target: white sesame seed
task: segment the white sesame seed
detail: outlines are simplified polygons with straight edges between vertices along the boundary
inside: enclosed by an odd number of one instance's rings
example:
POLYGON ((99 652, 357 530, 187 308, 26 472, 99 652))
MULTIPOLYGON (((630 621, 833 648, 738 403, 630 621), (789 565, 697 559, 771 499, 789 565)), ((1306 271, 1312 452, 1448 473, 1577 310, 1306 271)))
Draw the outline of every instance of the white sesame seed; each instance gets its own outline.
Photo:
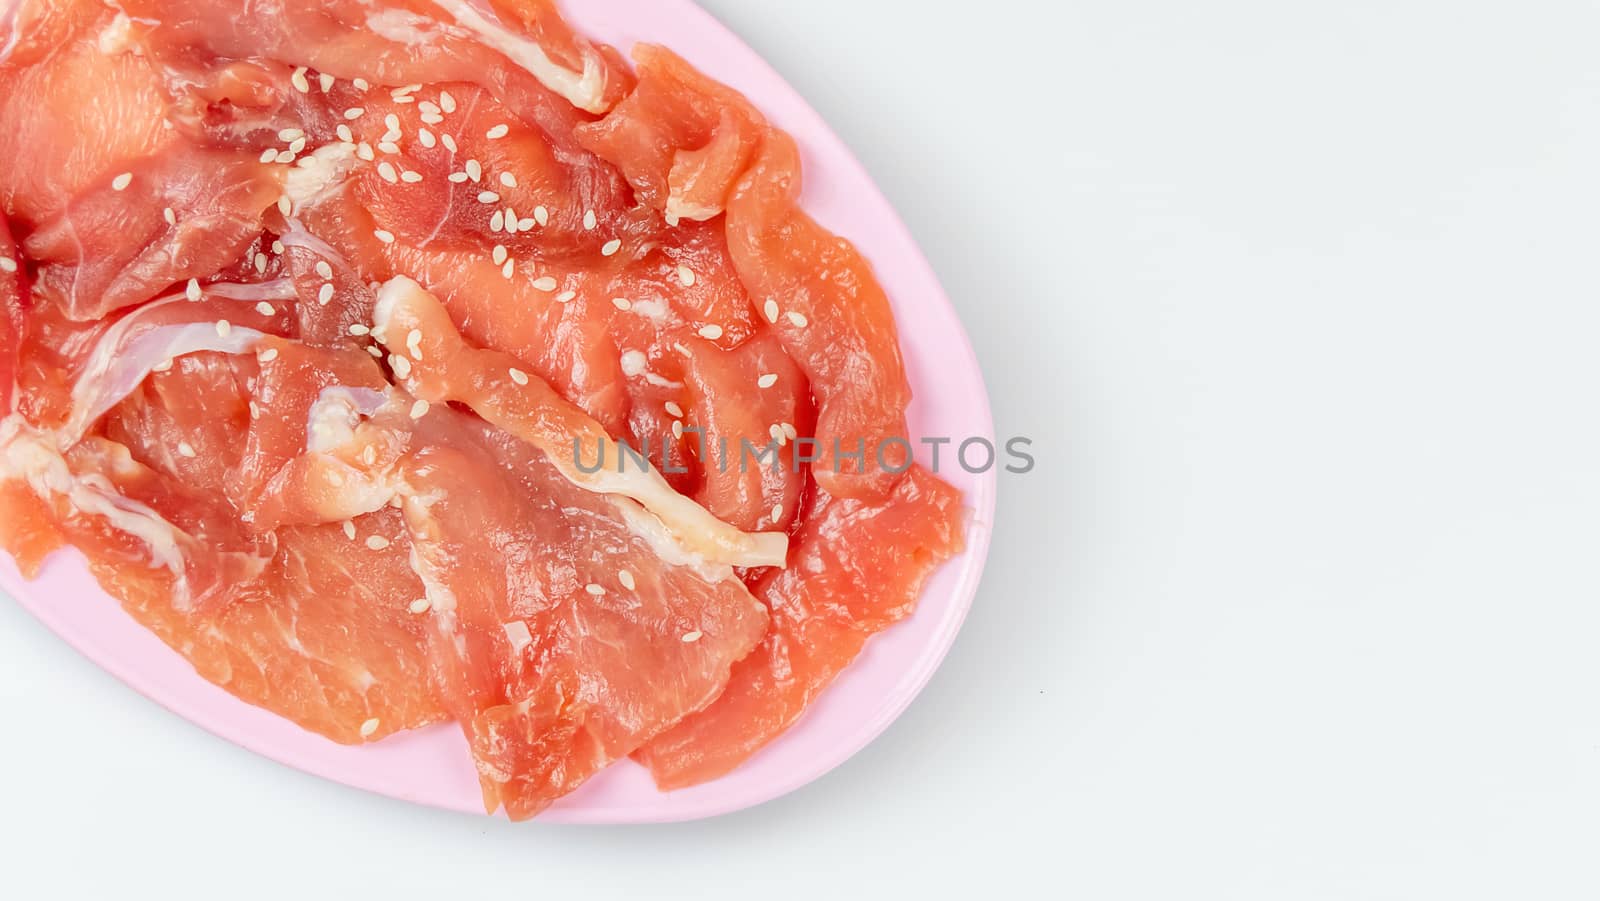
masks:
POLYGON ((346 143, 354 143, 354 137, 353 132, 347 124, 341 123, 336 126, 336 134, 339 139, 346 143))
POLYGON ((18 264, 16 260, 10 257, 0 257, 0 272, 13 273, 18 272, 18 264))
POLYGON ((392 95, 393 101, 398 104, 410 104, 415 102, 415 98, 407 94, 404 94, 396 96, 392 95))
POLYGON ((369 89, 370 85, 366 79, 361 77, 357 77, 352 80, 352 85, 359 91, 365 91, 369 89))
POLYGON ((680 420, 673 420, 671 426, 671 430, 675 439, 682 439, 684 432, 684 423, 680 420))
POLYGON ((262 363, 270 362, 276 359, 279 355, 279 349, 270 347, 258 354, 258 361, 262 363))
POLYGON ((698 333, 700 336, 709 340, 715 340, 719 339, 723 336, 724 330, 720 325, 713 324, 709 324, 699 328, 698 333))
POLYGON ((255 253, 253 260, 254 269, 259 273, 265 272, 268 262, 268 257, 263 253, 255 253))
POLYGON ((259 314, 269 317, 277 315, 277 310, 270 302, 262 301, 257 304, 255 308, 259 314))
POLYGON ((518 182, 514 174, 510 172, 502 172, 499 177, 500 184, 508 188, 517 188, 518 182))
POLYGON ((549 214, 548 209, 544 206, 540 205, 535 208, 533 217, 540 227, 548 225, 549 219, 549 214))
POLYGON ((684 643, 693 643, 699 641, 703 636, 703 632, 696 630, 685 634, 681 637, 684 643))
POLYGON ((502 265, 507 258, 508 254, 507 248, 502 244, 496 244, 492 249, 491 255, 493 262, 497 265, 502 265))
POLYGON ((391 140, 385 140, 380 142, 377 146, 378 151, 387 154, 394 155, 400 152, 398 144, 391 140))
POLYGON ((389 547, 390 543, 385 537, 377 535, 372 535, 367 538, 365 543, 368 548, 375 551, 383 550, 389 547))
POLYGON ((331 279, 334 274, 331 264, 325 260, 318 260, 314 267, 316 273, 323 279, 331 279))
POLYGON ((677 269, 677 275, 681 284, 685 287, 693 287, 696 282, 696 276, 694 272, 686 266, 680 265, 677 269))
POLYGON ((604 245, 601 250, 603 256, 608 257, 615 255, 620 250, 622 243, 620 239, 613 239, 604 245))
POLYGON ((394 243, 395 237, 391 232, 382 229, 374 230, 374 236, 383 243, 388 244, 394 243))
POLYGON ((380 721, 376 718, 365 720, 360 728, 360 734, 362 738, 367 738, 374 734, 378 729, 380 725, 380 721))
POLYGON ((803 314, 796 311, 791 311, 786 314, 786 317, 791 324, 798 328, 803 328, 807 326, 808 320, 803 314))
POLYGON ((618 310, 625 311, 631 310, 632 306, 632 303, 628 298, 612 298, 612 303, 618 310))
POLYGON ((769 322, 776 323, 779 316, 779 307, 775 299, 769 299, 764 303, 764 313, 769 322))
POLYGON ((418 133, 418 140, 425 148, 431 148, 436 145, 437 140, 433 132, 426 128, 419 128, 418 133))
POLYGON ((763 389, 772 387, 778 380, 778 376, 773 373, 768 373, 760 376, 757 381, 758 386, 763 389))
POLYGON ((785 444, 787 437, 780 424, 774 424, 769 427, 769 436, 778 441, 780 445, 785 444))
POLYGON ((636 583, 634 578, 630 571, 626 570, 620 570, 618 574, 618 581, 624 588, 630 591, 636 589, 636 583))
POLYGON ((774 523, 779 522, 783 517, 784 508, 781 503, 775 506, 771 512, 771 518, 774 523))
POLYGON ((188 458, 194 458, 198 455, 193 447, 186 441, 180 441, 177 446, 177 452, 182 456, 188 458))
POLYGON ((677 418, 681 418, 685 415, 682 407, 677 403, 673 401, 669 401, 664 404, 664 408, 669 415, 677 418))
POLYGON ((401 180, 406 183, 413 184, 423 181, 423 175, 413 170, 403 170, 400 174, 401 180))
POLYGON ((285 251, 285 247, 281 240, 274 240, 271 245, 271 251, 275 254, 282 255, 285 251))
POLYGON ((509 132, 509 126, 503 123, 490 127, 486 133, 486 138, 490 140, 495 140, 505 137, 509 132))
POLYGON ((336 80, 334 75, 323 73, 319 75, 319 86, 323 94, 329 92, 334 85, 336 80))
POLYGON ((393 113, 385 114, 384 123, 388 132, 391 132, 397 135, 400 133, 400 122, 398 116, 393 113))
POLYGON ((418 110, 424 114, 436 114, 442 111, 440 107, 431 101, 423 100, 418 103, 418 110))
POLYGON ((122 191, 129 187, 133 179, 132 173, 125 172, 116 176, 112 181, 111 186, 114 191, 122 191))
POLYGON ((281 129, 277 134, 279 140, 283 142, 291 142, 305 136, 305 132, 301 129, 292 127, 281 129))
POLYGON ((232 326, 228 320, 220 320, 215 323, 215 330, 219 337, 226 338, 230 335, 232 326))
POLYGON ((536 220, 530 217, 531 218, 522 218, 517 223, 517 228, 522 231, 527 231, 532 229, 536 225, 536 220))
POLYGON ((503 231, 505 227, 503 211, 497 210, 491 215, 490 224, 490 230, 494 233, 499 233, 503 231))
POLYGON ((288 151, 294 154, 298 154, 304 151, 308 143, 307 138, 301 136, 290 143, 288 147, 288 151))
POLYGON ((784 433, 790 440, 794 440, 798 438, 798 429, 791 423, 785 422, 780 425, 784 433))
POLYGON ((529 377, 521 370, 514 368, 508 370, 511 380, 519 386, 526 386, 529 382, 529 377))
POLYGON ((477 200, 481 203, 488 204, 497 203, 500 198, 496 192, 486 190, 480 192, 477 196, 477 200))
POLYGON ((381 360, 383 355, 381 349, 374 345, 368 345, 366 348, 367 352, 373 357, 381 360))
POLYGON ((453 153, 457 152, 458 148, 454 138, 451 134, 445 133, 440 136, 440 143, 447 149, 453 153))
POLYGON ((365 113, 365 109, 361 107, 352 107, 346 109, 343 114, 344 118, 349 122, 362 117, 365 113))
POLYGON ((556 296, 556 301, 564 304, 568 303, 576 298, 577 294, 575 291, 567 290, 556 296))
POLYGON ((428 401, 419 398, 412 406, 410 410, 410 418, 414 420, 418 420, 424 417, 428 413, 430 405, 428 401))
POLYGON ((585 589, 587 593, 593 596, 602 596, 607 593, 603 586, 596 583, 590 583, 586 585, 585 589))
POLYGON ((596 228, 598 223, 597 216, 593 210, 587 210, 584 215, 583 222, 583 226, 585 230, 592 230, 596 228))
POLYGON ((202 290, 197 280, 191 277, 186 284, 185 291, 186 297, 191 301, 199 301, 202 297, 202 290))
POLYGON ((286 164, 294 162, 296 155, 293 151, 287 150, 279 151, 275 156, 275 162, 282 164, 286 164))
POLYGON ((362 142, 357 145, 356 152, 357 157, 365 161, 371 161, 375 159, 375 154, 371 145, 366 142, 362 142))
POLYGON ((345 520, 341 526, 342 530, 348 539, 353 540, 356 538, 357 532, 353 521, 349 520, 345 520))
POLYGON ((408 608, 412 614, 420 615, 426 613, 431 607, 431 602, 426 598, 420 598, 411 602, 408 608))
POLYGON ((456 102, 452 95, 446 91, 441 91, 439 95, 439 106, 442 111, 446 113, 453 113, 456 109, 456 102))
POLYGON ((390 364, 397 376, 402 379, 408 379, 413 369, 411 361, 407 358, 396 354, 390 356, 390 364))
POLYGON ((423 112, 420 117, 422 122, 428 125, 436 126, 441 124, 445 121, 444 116, 436 112, 423 112))
POLYGON ((334 286, 330 283, 323 283, 319 289, 317 299, 319 305, 326 306, 333 299, 335 291, 334 286))
POLYGON ((364 324, 360 323, 353 323, 348 328, 348 332, 351 336, 360 337, 365 336, 370 334, 370 328, 364 324))
POLYGON ((451 172, 447 177, 447 180, 452 183, 458 184, 466 182, 468 179, 468 175, 464 172, 458 172, 451 172))
POLYGON ((503 277, 510 279, 513 275, 515 271, 515 259, 509 259, 502 265, 502 273, 503 277))
POLYGON ((554 292, 558 285, 557 281, 554 277, 546 276, 538 279, 533 282, 533 287, 537 290, 545 292, 554 292))
POLYGON ((482 168, 480 163, 475 159, 468 159, 464 165, 464 169, 471 180, 475 183, 480 181, 482 173, 482 168))
POLYGON ((259 162, 263 164, 269 164, 275 162, 279 152, 273 148, 268 148, 263 150, 259 157, 259 162))
POLYGON ((291 83, 296 90, 302 93, 309 93, 310 88, 309 83, 306 77, 307 67, 297 67, 291 75, 291 83))
POLYGON ((293 210, 293 201, 286 195, 279 197, 277 204, 277 208, 281 214, 286 217, 292 214, 293 210))

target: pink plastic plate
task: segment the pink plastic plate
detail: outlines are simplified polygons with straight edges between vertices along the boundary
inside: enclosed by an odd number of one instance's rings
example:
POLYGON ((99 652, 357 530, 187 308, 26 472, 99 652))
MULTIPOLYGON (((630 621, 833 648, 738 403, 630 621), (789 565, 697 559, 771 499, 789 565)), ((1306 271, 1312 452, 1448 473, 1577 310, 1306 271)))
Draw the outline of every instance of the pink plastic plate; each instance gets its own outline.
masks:
MULTIPOLYGON (((566 12, 575 27, 626 52, 638 41, 668 45, 708 74, 742 91, 776 124, 796 136, 805 155, 804 206, 816 219, 855 242, 871 261, 893 300, 916 400, 909 413, 913 435, 993 438, 989 404, 978 362, 951 304, 902 222, 845 145, 791 87, 746 45, 689 0, 568 0, 566 12)), ((712 783, 666 794, 657 790, 644 770, 630 761, 620 762, 541 815, 543 821, 586 823, 666 822, 712 816, 759 804, 790 792, 836 767, 876 737, 910 704, 945 656, 970 606, 987 552, 995 497, 995 473, 970 474, 955 464, 946 450, 940 473, 963 491, 971 513, 967 551, 934 575, 914 616, 878 637, 793 729, 735 772, 712 783)), ((51 560, 37 582, 23 582, 10 558, 0 553, 0 586, 80 652, 143 694, 221 737, 280 762, 335 781, 397 798, 464 812, 482 812, 480 793, 464 740, 453 725, 396 736, 366 747, 342 747, 241 701, 200 678, 185 661, 127 616, 94 582, 79 555, 66 551, 51 560)))

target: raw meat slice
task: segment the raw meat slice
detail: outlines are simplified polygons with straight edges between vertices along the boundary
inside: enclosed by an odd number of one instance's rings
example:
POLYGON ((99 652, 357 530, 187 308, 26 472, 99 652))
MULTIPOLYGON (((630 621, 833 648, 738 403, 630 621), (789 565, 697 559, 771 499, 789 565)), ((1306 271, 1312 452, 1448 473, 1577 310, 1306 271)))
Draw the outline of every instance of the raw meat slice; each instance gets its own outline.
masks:
POLYGON ((808 381, 818 404, 815 432, 820 457, 812 472, 819 486, 838 496, 877 499, 892 491, 911 458, 905 412, 911 398, 890 303, 867 263, 850 243, 827 232, 798 207, 800 159, 791 137, 769 128, 756 162, 735 187, 728 206, 728 240, 736 271, 808 381))
POLYGON ((911 613, 925 580, 940 563, 959 552, 963 544, 961 497, 957 491, 919 466, 909 470, 887 499, 872 501, 832 497, 819 490, 809 503, 786 570, 767 575, 754 592, 771 609, 772 625, 761 646, 735 666, 729 685, 716 702, 659 737, 637 755, 663 789, 679 788, 713 779, 733 769, 796 722, 816 696, 858 655, 867 639, 911 613))
POLYGON ((674 218, 711 218, 726 209, 726 236, 732 262, 750 297, 806 376, 819 405, 815 435, 820 458, 812 472, 820 485, 839 496, 871 498, 886 496, 910 459, 904 411, 910 399, 891 309, 868 264, 850 244, 821 228, 799 208, 800 168, 798 152, 789 136, 769 126, 742 96, 706 78, 664 48, 641 46, 634 51, 640 74, 638 87, 603 120, 577 128, 583 145, 619 167, 645 200, 674 218))
POLYGON ((777 566, 783 563, 788 540, 780 533, 745 533, 719 520, 671 488, 655 469, 627 462, 616 442, 598 425, 545 384, 518 368, 519 361, 507 354, 465 346, 441 303, 410 279, 395 278, 381 289, 374 317, 374 331, 391 351, 390 361, 400 382, 412 393, 432 403, 457 402, 465 404, 488 421, 543 451, 563 477, 586 490, 629 498, 652 512, 683 550, 710 563, 749 566, 777 566), (596 469, 588 468, 587 448, 593 447, 596 469))
MULTIPOLYGON (((734 662, 748 653, 765 632, 766 612, 727 568, 692 559, 672 562, 670 542, 631 501, 595 494, 570 483, 534 448, 443 407, 419 407, 386 395, 367 355, 313 349, 271 341, 256 402, 272 409, 252 431, 253 454, 284 461, 267 484, 275 499, 312 499, 298 508, 306 522, 402 505, 407 529, 403 535, 380 531, 384 547, 401 547, 426 589, 413 609, 429 617, 435 691, 465 728, 481 773, 488 809, 504 806, 513 818, 531 816, 605 766, 718 696, 734 662), (335 391, 346 391, 358 409, 347 430, 334 421, 327 429, 315 410, 335 391), (368 501, 360 510, 329 509, 328 493, 368 501), (327 465, 345 475, 334 483, 319 475, 327 465), (276 423, 310 422, 299 434, 276 423)), ((425 359, 437 348, 420 343, 425 359)))
MULTIPOLYGON (((62 433, 40 432, 13 416, 0 427, 0 520, 7 523, 6 545, 27 572, 36 572, 45 555, 66 541, 83 550, 98 578, 118 595, 132 615, 190 660, 201 674, 236 694, 338 741, 362 741, 441 720, 445 716, 430 687, 419 622, 409 607, 423 592, 402 550, 383 555, 351 540, 339 527, 282 529, 259 537, 242 530, 238 512, 226 500, 249 413, 241 375, 230 360, 211 353, 185 357, 118 404, 106 427, 129 445, 92 436, 61 452, 62 433), (361 571, 360 587, 352 592, 352 573, 361 571)), ((139 385, 116 372, 89 366, 78 384, 139 385)), ((398 541, 404 534, 397 511, 385 510, 367 519, 386 524, 398 541)), ((138 329, 102 336, 101 347, 121 348, 138 329)), ((119 364, 142 368, 149 356, 130 352, 119 364)), ((178 303, 174 312, 204 311, 204 303, 178 303)), ((143 335, 171 333, 171 324, 145 329, 143 335)), ((105 397, 104 389, 77 391, 80 397, 105 397)))
POLYGON ((284 340, 265 343, 252 401, 262 415, 251 419, 234 497, 244 523, 256 532, 269 533, 285 525, 337 523, 381 510, 393 494, 365 477, 362 455, 392 463, 404 446, 371 434, 372 441, 353 442, 361 411, 373 412, 388 403, 389 384, 374 358, 354 348, 322 349, 284 340), (343 459, 327 451, 334 444, 352 444, 352 459, 343 459))
POLYGON ((72 412, 62 429, 62 438, 69 444, 84 435, 89 428, 151 373, 167 367, 179 356, 204 350, 238 354, 254 347, 267 331, 285 326, 283 314, 264 297, 282 298, 273 285, 243 286, 218 283, 203 289, 197 285, 191 290, 195 300, 173 296, 144 306, 96 334, 96 344, 69 365, 75 377, 70 394, 72 412), (245 319, 257 327, 233 324, 235 319, 245 319), (272 312, 262 312, 262 303, 272 312))
MULTIPOLYGON (((100 38, 115 27, 116 17, 105 5, 87 0, 31 0, 19 14, 24 23, 35 17, 43 23, 10 58, 0 58, 0 76, 6 87, 0 94, 0 161, 0 207, 23 232, 59 214, 73 196, 94 182, 112 177, 123 163, 150 158, 174 139, 165 122, 168 100, 163 79, 151 57, 133 53, 102 51, 100 38)), ((117 36, 114 31, 107 39, 110 50, 117 36)))
MULTIPOLYGON (((165 0, 125 0, 120 4, 135 21, 157 23, 151 37, 169 53, 196 52, 232 59, 269 58, 331 75, 341 81, 363 78, 381 86, 485 80, 510 93, 526 94, 525 80, 585 113, 604 113, 628 87, 628 77, 613 59, 560 24, 552 4, 543 0, 499 5, 516 11, 518 22, 510 25, 492 6, 469 0, 389 0, 380 6, 361 0, 313 0, 270 4, 245 16, 225 3, 174 4, 165 0), (528 25, 542 26, 531 33, 528 25)), ((545 104, 551 114, 559 109, 553 104, 545 104)))
POLYGON ((73 319, 96 320, 111 312, 150 299, 174 283, 211 275, 238 259, 261 232, 263 211, 273 206, 282 191, 282 174, 258 162, 253 156, 234 152, 188 149, 170 151, 149 160, 126 162, 90 185, 84 186, 59 214, 39 224, 24 243, 27 256, 41 263, 35 288, 40 300, 60 304, 73 319))
POLYGON ((744 530, 785 530, 797 515, 803 482, 798 476, 810 456, 794 441, 799 434, 811 434, 810 407, 804 377, 773 336, 765 335, 728 352, 692 351, 687 357, 689 417, 701 430, 694 444, 706 478, 696 498, 718 518, 744 530))
MULTIPOLYGON (((513 819, 527 818, 720 694, 733 665, 762 639, 767 614, 728 569, 674 563, 648 529, 649 514, 628 510, 632 502, 587 492, 559 477, 548 459, 487 432, 477 447, 461 439, 472 431, 457 425, 440 435, 448 444, 426 445, 404 464, 405 515, 433 611, 435 657, 440 660, 440 692, 465 730, 475 753, 488 809, 503 805, 513 819)), ((441 410, 426 421, 444 428, 460 415, 441 410)))

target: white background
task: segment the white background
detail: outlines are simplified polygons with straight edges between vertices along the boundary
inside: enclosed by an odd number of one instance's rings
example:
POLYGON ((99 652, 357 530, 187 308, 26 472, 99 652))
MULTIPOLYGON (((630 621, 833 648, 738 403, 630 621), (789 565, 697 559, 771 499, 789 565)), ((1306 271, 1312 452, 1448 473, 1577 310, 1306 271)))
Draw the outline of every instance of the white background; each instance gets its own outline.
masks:
POLYGON ((524 826, 423 810, 323 783, 242 752, 165 713, 86 663, 13 605, 0 603, 1 879, 12 886, 188 897, 299 897, 376 888, 380 897, 893 897, 1030 888, 1072 898, 1592 898, 1600 893, 1600 305, 1600 8, 1589 2, 1010 0, 707 0, 706 4, 782 70, 858 151, 918 235, 962 311, 987 371, 1000 431, 1034 437, 1040 469, 1005 481, 990 569, 968 627, 926 694, 880 741, 830 776, 791 797, 715 821, 658 828, 524 826))

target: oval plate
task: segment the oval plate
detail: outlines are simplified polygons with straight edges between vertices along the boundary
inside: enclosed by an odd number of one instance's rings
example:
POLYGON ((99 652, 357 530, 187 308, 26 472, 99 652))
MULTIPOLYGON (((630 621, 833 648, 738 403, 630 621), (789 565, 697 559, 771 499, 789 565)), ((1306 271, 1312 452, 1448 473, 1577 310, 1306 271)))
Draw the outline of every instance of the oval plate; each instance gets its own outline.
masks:
MULTIPOLYGON (((957 316, 909 232, 851 152, 799 95, 748 46, 689 0, 574 0, 564 5, 569 22, 588 35, 627 52, 637 41, 665 44, 711 76, 743 92, 777 125, 796 137, 804 154, 804 207, 820 222, 854 242, 872 263, 892 300, 915 398, 909 413, 912 435, 994 438, 990 410, 979 365, 957 316)), ((781 796, 832 770, 875 738, 911 703, 946 654, 974 598, 989 545, 996 484, 995 470, 976 475, 949 465, 940 474, 963 491, 971 514, 966 551, 934 574, 914 615, 876 638, 794 728, 732 774, 708 784, 669 793, 657 791, 643 767, 621 761, 540 815, 539 821, 606 824, 680 821, 731 812, 781 796)), ((224 739, 289 766, 344 784, 411 802, 482 814, 481 795, 465 742, 455 725, 430 728, 361 747, 340 746, 246 703, 200 678, 184 660, 121 611, 119 604, 100 589, 75 550, 55 555, 36 582, 24 582, 10 557, 0 553, 0 586, 78 651, 141 693, 224 739)))

